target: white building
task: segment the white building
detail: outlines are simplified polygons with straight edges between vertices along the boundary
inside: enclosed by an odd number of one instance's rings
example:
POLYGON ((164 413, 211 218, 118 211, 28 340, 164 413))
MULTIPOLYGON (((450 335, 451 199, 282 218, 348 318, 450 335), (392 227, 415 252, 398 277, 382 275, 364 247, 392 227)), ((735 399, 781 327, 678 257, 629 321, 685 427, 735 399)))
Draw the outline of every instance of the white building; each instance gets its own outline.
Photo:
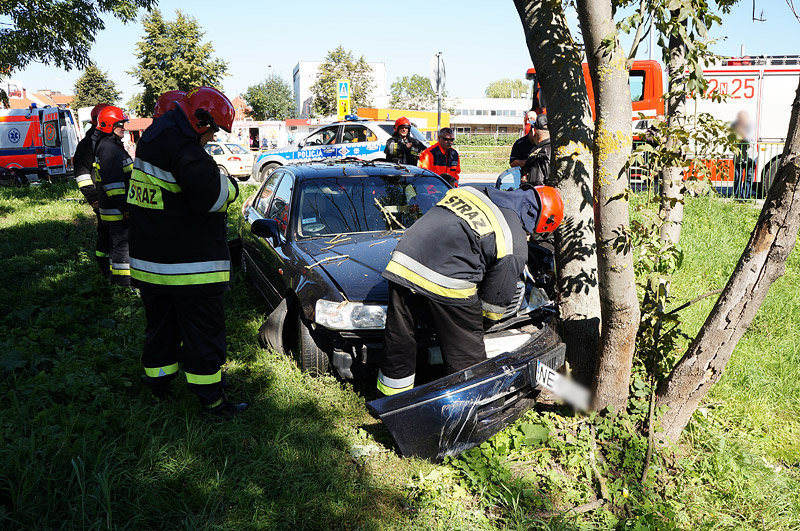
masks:
POLYGON ((526 98, 484 98, 457 98, 453 100, 453 111, 450 116, 450 126, 459 134, 504 134, 523 135, 524 114, 530 107, 530 100, 526 98))
MULTIPOLYGON (((308 118, 311 114, 312 99, 311 88, 316 81, 318 70, 322 63, 318 61, 299 61, 293 71, 293 85, 296 110, 299 118, 308 118)), ((390 97, 387 87, 386 65, 382 62, 372 62, 367 63, 371 69, 373 88, 371 96, 373 107, 387 107, 390 97)))

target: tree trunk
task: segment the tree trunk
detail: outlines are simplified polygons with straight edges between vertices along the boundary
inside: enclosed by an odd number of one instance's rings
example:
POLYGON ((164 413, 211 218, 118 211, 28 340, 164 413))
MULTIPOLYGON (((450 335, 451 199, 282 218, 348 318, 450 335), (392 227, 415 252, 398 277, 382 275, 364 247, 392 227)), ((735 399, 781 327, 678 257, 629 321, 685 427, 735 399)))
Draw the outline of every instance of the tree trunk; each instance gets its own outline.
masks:
POLYGON ((784 274, 786 260, 794 247, 800 227, 800 85, 798 87, 792 110, 790 124, 781 164, 775 182, 769 191, 762 211, 751 238, 726 286, 703 326, 683 357, 657 391, 657 405, 669 407, 661 421, 662 430, 661 443, 676 442, 702 399, 721 376, 736 345, 752 321, 773 282, 784 274))
POLYGON ((594 176, 595 218, 600 302, 602 319, 600 344, 592 402, 593 409, 598 410, 609 407, 618 412, 626 407, 640 313, 634 278, 633 255, 630 239, 629 205, 626 192, 628 186, 626 169, 632 146, 631 102, 628 81, 629 74, 626 55, 619 43, 610 0, 578 0, 577 5, 595 96, 594 176))
POLYGON ((591 115, 581 64, 581 49, 572 40, 561 2, 547 1, 515 0, 539 83, 547 99, 549 128, 553 150, 551 172, 547 184, 554 186, 560 191, 565 205, 565 216, 561 226, 555 233, 555 247, 562 336, 567 346, 567 359, 573 371, 573 378, 588 384, 593 375, 599 334, 600 312, 597 277, 597 265, 592 202, 591 176, 593 163, 591 153, 592 132, 591 115))
MULTIPOLYGON (((678 244, 682 227, 684 208, 683 202, 685 190, 682 166, 664 168, 661 173, 662 189, 660 211, 663 222, 660 233, 661 242, 678 244)), ((671 93, 684 84, 686 64, 686 45, 680 37, 673 33, 669 39, 669 50, 670 58, 668 68, 669 90, 671 93)), ((666 101, 667 126, 671 128, 685 125, 686 103, 686 98, 673 95, 666 101)), ((672 138, 666 138, 666 150, 671 151, 681 149, 672 138)), ((677 19, 678 12, 672 12, 672 18, 677 19)))

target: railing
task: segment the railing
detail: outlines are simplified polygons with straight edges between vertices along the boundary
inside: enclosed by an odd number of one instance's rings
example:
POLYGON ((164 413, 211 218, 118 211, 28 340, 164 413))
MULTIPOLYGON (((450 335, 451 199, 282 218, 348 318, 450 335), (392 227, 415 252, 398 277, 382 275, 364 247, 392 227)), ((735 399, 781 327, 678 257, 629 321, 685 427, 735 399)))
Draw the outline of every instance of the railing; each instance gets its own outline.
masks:
MULTIPOLYGON (((780 142, 758 142, 757 150, 751 150, 749 156, 722 155, 711 159, 698 159, 687 173, 697 175, 709 181, 719 196, 747 200, 763 200, 775 179, 784 143, 780 142)), ((454 147, 460 153, 462 173, 487 173, 498 175, 509 167, 510 144, 504 145, 488 145, 462 144, 454 147)), ((643 162, 629 166, 628 172, 629 184, 634 191, 657 190, 659 185, 659 175, 652 176, 649 167, 647 154, 645 154, 643 162)))

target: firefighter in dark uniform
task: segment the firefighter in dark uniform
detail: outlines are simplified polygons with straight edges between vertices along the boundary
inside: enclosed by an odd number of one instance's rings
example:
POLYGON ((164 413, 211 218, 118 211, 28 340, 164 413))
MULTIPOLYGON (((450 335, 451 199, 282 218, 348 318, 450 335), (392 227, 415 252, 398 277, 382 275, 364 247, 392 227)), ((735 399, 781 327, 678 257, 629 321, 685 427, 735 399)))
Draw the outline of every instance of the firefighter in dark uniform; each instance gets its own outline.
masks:
POLYGON ((436 329, 447 373, 457 372, 486 359, 483 337, 484 329, 501 319, 516 293, 517 283, 522 277, 528 254, 526 233, 553 232, 563 219, 563 203, 557 189, 544 186, 534 188, 527 184, 523 189, 505 191, 489 188, 466 187, 449 190, 440 202, 406 230, 382 275, 389 281, 389 298, 385 332, 386 354, 378 375, 378 389, 387 396, 413 388, 416 371, 417 345, 415 334, 418 325, 432 321, 436 329))
POLYGON ((94 173, 98 191, 100 221, 107 227, 110 237, 110 279, 113 284, 130 287, 130 275, 128 245, 128 221, 126 201, 127 186, 133 165, 133 161, 123 146, 124 124, 129 119, 119 107, 107 106, 98 114, 98 124, 95 132, 94 173))
POLYGON ((109 104, 98 104, 91 110, 91 126, 87 131, 84 137, 78 144, 73 157, 74 165, 75 180, 82 194, 95 213, 97 222, 97 231, 95 251, 95 255, 98 266, 102 275, 108 277, 110 273, 109 255, 110 251, 110 237, 107 226, 100 221, 98 191, 92 175, 95 149, 94 140, 98 116, 101 110, 109 104))
POLYGON ((459 154, 452 146, 454 141, 454 131, 450 128, 442 128, 438 134, 438 141, 420 154, 419 162, 419 166, 442 176, 456 186, 461 172, 459 154))
POLYGON ((425 145, 410 134, 411 128, 411 123, 406 117, 400 117, 395 122, 393 135, 387 140, 386 147, 384 151, 388 160, 396 164, 417 165, 419 159, 420 153, 426 149, 425 145))
POLYGON ((163 93, 157 100, 155 106, 154 105, 153 119, 159 118, 161 116, 166 112, 173 109, 177 101, 185 96, 186 92, 178 90, 172 90, 163 93))
POLYGON ((138 143, 128 199, 130 218, 131 271, 134 285, 139 288, 146 315, 145 343, 142 358, 145 374, 144 381, 158 399, 168 398, 171 381, 178 375, 179 363, 185 374, 189 389, 198 396, 206 413, 228 420, 246 408, 247 404, 235 404, 228 400, 223 392, 221 368, 226 359, 226 338, 223 296, 230 280, 231 260, 227 239, 226 210, 238 195, 237 181, 221 174, 212 158, 202 148, 220 128, 230 133, 235 112, 227 97, 214 88, 200 87, 191 90, 147 129, 138 143))

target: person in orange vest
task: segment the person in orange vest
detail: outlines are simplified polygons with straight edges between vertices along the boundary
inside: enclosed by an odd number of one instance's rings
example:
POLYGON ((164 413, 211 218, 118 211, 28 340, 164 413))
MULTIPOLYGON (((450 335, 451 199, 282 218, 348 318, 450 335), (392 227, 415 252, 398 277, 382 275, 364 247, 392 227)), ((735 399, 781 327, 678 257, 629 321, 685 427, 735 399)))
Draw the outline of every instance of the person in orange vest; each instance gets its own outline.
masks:
POLYGON ((454 133, 451 128, 445 127, 440 130, 438 134, 438 141, 420 154, 419 162, 418 166, 429 170, 448 179, 453 185, 457 186, 460 173, 461 172, 459 154, 452 146, 454 141, 454 133))

